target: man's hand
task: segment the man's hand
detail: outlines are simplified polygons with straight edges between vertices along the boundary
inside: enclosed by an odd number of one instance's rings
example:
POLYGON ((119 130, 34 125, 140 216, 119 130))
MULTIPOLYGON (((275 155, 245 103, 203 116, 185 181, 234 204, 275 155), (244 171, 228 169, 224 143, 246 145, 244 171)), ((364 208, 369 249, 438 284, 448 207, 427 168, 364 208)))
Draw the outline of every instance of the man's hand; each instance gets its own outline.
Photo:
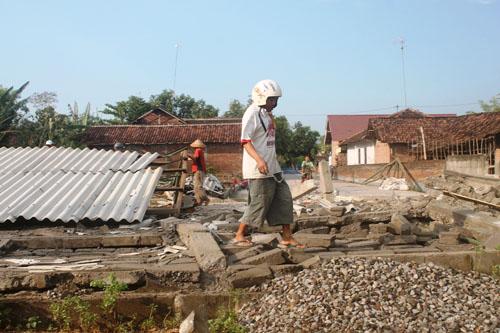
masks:
POLYGON ((258 159, 257 162, 257 167, 260 173, 263 174, 268 174, 268 166, 266 162, 262 159, 258 159))
POLYGON ((269 171, 267 163, 262 158, 257 152, 254 147, 252 143, 253 142, 245 142, 243 145, 244 148, 248 153, 257 163, 257 167, 260 173, 263 174, 268 174, 269 171))

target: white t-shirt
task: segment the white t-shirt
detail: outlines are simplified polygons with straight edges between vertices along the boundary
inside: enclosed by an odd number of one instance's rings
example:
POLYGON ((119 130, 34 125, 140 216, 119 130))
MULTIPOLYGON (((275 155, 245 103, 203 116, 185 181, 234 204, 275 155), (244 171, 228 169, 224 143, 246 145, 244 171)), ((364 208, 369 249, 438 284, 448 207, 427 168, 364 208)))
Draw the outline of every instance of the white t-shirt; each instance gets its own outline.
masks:
POLYGON ((242 124, 241 143, 251 142, 257 152, 264 160, 268 164, 269 173, 266 175, 260 173, 257 167, 257 163, 244 148, 243 155, 243 178, 248 179, 263 178, 272 177, 273 174, 281 172, 281 169, 277 160, 275 144, 275 130, 273 122, 267 111, 259 106, 251 104, 245 112, 242 119, 242 124))

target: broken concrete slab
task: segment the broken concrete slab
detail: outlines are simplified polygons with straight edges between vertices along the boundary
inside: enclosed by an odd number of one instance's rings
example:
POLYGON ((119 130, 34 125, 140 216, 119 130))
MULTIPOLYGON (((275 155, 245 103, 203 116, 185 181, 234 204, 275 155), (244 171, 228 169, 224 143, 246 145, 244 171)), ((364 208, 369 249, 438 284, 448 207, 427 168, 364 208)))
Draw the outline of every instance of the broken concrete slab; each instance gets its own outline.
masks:
POLYGON ((283 255, 283 251, 278 248, 247 258, 240 261, 241 264, 257 265, 261 264, 276 265, 282 264, 286 261, 283 255))
POLYGON ((291 193, 292 195, 292 199, 295 200, 317 189, 317 187, 314 183, 314 180, 310 179, 312 180, 307 180, 302 183, 298 182, 297 182, 290 186, 291 193))
MULTIPOLYGON (((239 264, 235 264, 227 267, 226 271, 229 275, 230 274, 240 271, 246 270, 257 267, 259 266, 255 265, 247 265, 239 264)), ((269 266, 267 265, 261 265, 264 266, 269 266)))
POLYGON ((224 253, 228 255, 233 255, 240 252, 244 251, 248 249, 248 247, 240 246, 233 244, 227 244, 225 245, 221 245, 220 248, 223 252, 224 253))
POLYGON ((321 259, 319 255, 317 255, 303 261, 298 265, 305 269, 309 269, 311 268, 318 267, 321 263, 321 259))
POLYGON ((384 242, 384 245, 409 245, 416 244, 417 239, 417 235, 395 235, 395 236, 391 238, 384 242))
POLYGON ((363 241, 351 242, 344 245, 345 247, 349 249, 358 248, 373 248, 373 249, 377 248, 380 244, 381 243, 377 240, 365 240, 363 241))
POLYGON ((391 218, 391 222, 387 226, 389 231, 395 234, 400 235, 410 235, 411 233, 411 227, 412 225, 403 215, 399 214, 393 214, 391 218))
POLYGON ((347 225, 345 225, 341 227, 339 232, 337 235, 338 237, 351 238, 365 238, 368 234, 368 229, 364 228, 362 224, 362 222, 354 222, 354 223, 347 225))
POLYGON ((318 234, 298 233, 294 233, 294 237, 299 243, 303 244, 307 247, 321 247, 326 248, 334 246, 335 235, 329 234, 318 234))
POLYGON ((207 230, 208 229, 204 228, 202 224, 198 223, 183 223, 176 226, 176 230, 178 234, 180 239, 185 245, 189 247, 190 239, 190 235, 195 232, 206 232, 207 230))
POLYGON ((228 261, 232 264, 247 258, 255 256, 262 252, 264 250, 264 246, 262 244, 248 248, 229 257, 228 261))
POLYGON ((213 235, 209 232, 199 223, 191 223, 187 224, 181 224, 177 225, 177 232, 181 240, 193 253, 201 269, 207 271, 223 269, 227 266, 225 257, 216 241, 214 240, 213 235))
POLYGON ((387 232, 388 224, 384 223, 377 223, 375 224, 370 224, 369 226, 369 230, 371 234, 384 234, 387 232))
POLYGON ((357 222, 373 223, 386 222, 390 222, 391 218, 394 213, 395 212, 391 210, 386 211, 364 212, 356 213, 342 216, 342 223, 348 225, 346 224, 351 224, 357 222))
POLYGON ((311 216, 307 217, 301 217, 296 220, 295 223, 298 229, 304 229, 322 226, 327 226, 329 223, 329 216, 311 216))
POLYGON ((276 247, 282 239, 281 235, 278 233, 272 233, 270 234, 252 234, 251 241, 256 244, 262 244, 267 245, 271 247, 276 247))
POLYGON ((302 270, 303 268, 302 266, 294 264, 284 264, 282 265, 274 265, 270 266, 270 268, 273 273, 274 277, 282 276, 283 275, 296 273, 302 270))
POLYGON ((211 233, 207 232, 193 232, 190 236, 190 243, 189 248, 192 250, 201 269, 205 271, 217 270, 226 268, 226 258, 222 252, 218 245, 215 241, 211 233))
POLYGON ((319 226, 321 227, 317 227, 302 229, 296 232, 296 233, 300 233, 319 234, 329 234, 330 232, 330 227, 326 226, 319 226))
POLYGON ((458 231, 448 231, 446 232, 442 232, 439 234, 439 238, 438 242, 441 244, 448 245, 458 245, 460 242, 459 237, 460 239, 460 232, 458 231))
POLYGON ((230 275, 227 279, 233 288, 245 288, 250 287, 255 285, 259 285, 267 280, 272 278, 272 274, 271 270, 267 267, 263 266, 258 266, 260 267, 255 267, 247 270, 239 271, 230 275))

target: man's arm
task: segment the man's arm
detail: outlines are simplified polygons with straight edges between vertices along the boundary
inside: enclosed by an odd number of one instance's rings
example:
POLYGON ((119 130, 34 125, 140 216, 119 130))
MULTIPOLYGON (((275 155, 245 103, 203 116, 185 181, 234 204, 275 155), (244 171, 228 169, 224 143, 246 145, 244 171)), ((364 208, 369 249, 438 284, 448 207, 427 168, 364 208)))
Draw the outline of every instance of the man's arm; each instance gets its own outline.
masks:
POLYGON ((257 162, 257 166, 260 173, 264 174, 268 174, 268 166, 267 164, 261 157, 257 152, 255 148, 252 143, 253 142, 246 142, 242 144, 244 148, 251 157, 257 162))

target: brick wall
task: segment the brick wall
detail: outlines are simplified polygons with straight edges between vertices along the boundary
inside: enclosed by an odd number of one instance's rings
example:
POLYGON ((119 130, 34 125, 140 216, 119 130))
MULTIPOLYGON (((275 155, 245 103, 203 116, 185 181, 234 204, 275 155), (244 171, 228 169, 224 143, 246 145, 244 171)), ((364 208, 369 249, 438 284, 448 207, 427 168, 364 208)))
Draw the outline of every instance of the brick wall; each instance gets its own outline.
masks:
MULTIPOLYGON (((211 169, 222 182, 231 182, 234 177, 242 178, 242 159, 243 149, 239 143, 231 144, 213 144, 207 143, 206 156, 207 168, 211 169)), ((157 152, 161 154, 164 154, 175 151, 189 145, 183 144, 173 144, 169 145, 127 145, 125 149, 141 152, 157 152)), ((175 155, 170 158, 170 161, 174 161, 180 159, 180 155, 175 155)), ((112 149, 112 146, 100 146, 99 149, 112 149)), ((178 164, 170 164, 168 168, 175 168, 178 164)))
MULTIPOLYGON (((445 164, 445 160, 430 160, 426 161, 414 161, 403 163, 408 169, 415 179, 422 180, 430 176, 438 176, 442 174, 444 169, 445 164)), ((336 168, 337 175, 338 179, 358 182, 362 181, 370 177, 378 170, 386 164, 372 164, 370 165, 340 166, 336 168)))
POLYGON ((390 161, 390 149, 389 144, 376 140, 375 147, 375 164, 382 164, 389 163, 390 161))

